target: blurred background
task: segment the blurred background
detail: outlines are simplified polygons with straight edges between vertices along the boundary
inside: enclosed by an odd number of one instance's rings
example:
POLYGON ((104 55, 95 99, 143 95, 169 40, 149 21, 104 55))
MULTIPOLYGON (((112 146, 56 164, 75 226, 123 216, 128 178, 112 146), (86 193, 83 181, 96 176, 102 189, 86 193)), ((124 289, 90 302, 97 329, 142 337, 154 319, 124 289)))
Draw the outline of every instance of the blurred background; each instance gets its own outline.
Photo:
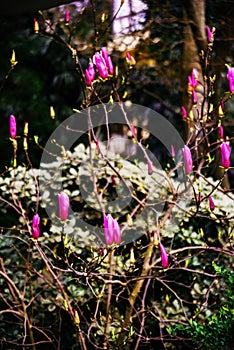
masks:
MULTIPOLYGON (((68 43, 77 51, 81 68, 85 70, 94 52, 103 46, 107 46, 118 72, 119 81, 126 79, 124 86, 119 84, 118 94, 123 99, 149 107, 161 113, 174 125, 185 139, 185 125, 181 115, 181 105, 189 107, 187 88, 187 77, 194 66, 202 72, 200 52, 205 49, 207 44, 206 25, 216 28, 212 62, 209 73, 216 75, 213 102, 215 106, 228 90, 227 71, 225 64, 233 64, 234 40, 234 1, 188 1, 184 2, 171 0, 162 2, 142 0, 110 1, 79 1, 75 2, 50 0, 32 2, 26 0, 22 1, 0 2, 0 50, 1 54, 0 69, 0 155, 1 159, 0 166, 1 172, 9 165, 12 154, 12 146, 9 140, 9 115, 14 114, 17 120, 18 135, 22 135, 25 121, 29 122, 29 143, 31 159, 34 166, 39 164, 41 151, 34 141, 34 135, 38 135, 39 143, 43 146, 51 133, 59 123, 73 113, 73 109, 84 108, 84 81, 81 72, 77 67, 71 53, 62 41, 68 43), (135 58, 136 64, 131 70, 127 70, 125 56, 127 51, 135 58), (12 71, 10 60, 14 49, 17 63, 12 71), (39 24, 39 33, 35 33, 34 26, 35 18, 39 24), (65 20, 66 9, 70 12, 69 24, 65 20), (50 105, 54 107, 55 117, 51 115, 50 105)), ((224 123, 225 135, 232 138, 234 127, 234 102, 228 101, 225 106, 226 117, 224 123)), ((148 140, 152 151, 157 154, 163 153, 159 145, 155 140, 148 140)), ((23 142, 19 142, 18 162, 24 162, 24 152, 20 152, 23 142)))

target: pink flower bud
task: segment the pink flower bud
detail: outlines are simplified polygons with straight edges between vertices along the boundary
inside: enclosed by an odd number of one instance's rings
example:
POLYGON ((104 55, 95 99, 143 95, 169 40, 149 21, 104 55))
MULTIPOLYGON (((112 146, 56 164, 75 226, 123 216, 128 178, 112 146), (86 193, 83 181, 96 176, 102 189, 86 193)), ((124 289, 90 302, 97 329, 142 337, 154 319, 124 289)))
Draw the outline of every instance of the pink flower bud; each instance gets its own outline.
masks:
POLYGON ((85 72, 85 74, 86 82, 87 86, 91 86, 93 81, 94 81, 95 75, 95 70, 92 62, 90 61, 89 65, 85 72))
POLYGON ((193 68, 191 76, 188 76, 188 82, 191 87, 195 89, 197 87, 198 83, 199 72, 198 71, 196 68, 193 68))
POLYGON ((106 47, 102 47, 101 52, 101 54, 105 61, 106 65, 108 64, 108 52, 106 47))
POLYGON ((128 52, 126 52, 126 59, 127 63, 131 66, 133 66, 137 63, 136 62, 133 56, 130 56, 132 55, 128 52))
POLYGON ((197 99, 197 95, 195 90, 193 88, 192 93, 192 102, 194 105, 197 104, 198 100, 197 99))
POLYGON ((209 206, 211 211, 213 211, 215 208, 215 206, 212 196, 210 196, 208 197, 209 201, 209 206))
POLYGON ((208 42, 211 43, 213 42, 213 34, 209 27, 210 26, 206 26, 207 36, 208 42))
POLYGON ((114 74, 114 68, 111 57, 109 56, 108 55, 107 65, 109 74, 112 75, 114 74))
POLYGON ((148 166, 148 174, 151 175, 152 175, 153 172, 152 163, 149 159, 147 162, 148 166))
POLYGON ((183 119, 187 119, 187 112, 184 106, 181 106, 181 108, 183 119))
POLYGON ((14 116, 15 115, 10 115, 10 136, 11 138, 15 138, 16 137, 17 129, 16 120, 14 116))
POLYGON ((193 68, 192 71, 192 76, 195 77, 193 78, 197 80, 199 76, 199 73, 197 69, 195 68, 193 68))
POLYGON ((135 126, 131 125, 131 132, 133 136, 133 137, 137 138, 137 130, 135 126))
POLYGON ((120 244, 121 242, 121 236, 120 227, 116 219, 113 219, 112 215, 110 214, 107 215, 107 217, 104 213, 104 232, 106 243, 107 245, 111 245, 114 243, 120 244))
POLYGON ((229 86, 230 92, 234 92, 234 67, 229 67, 228 70, 227 77, 229 82, 229 86))
POLYGON ((130 124, 130 129, 128 130, 127 135, 129 138, 133 139, 135 138, 136 140, 137 136, 137 130, 135 126, 131 125, 130 124))
POLYGON ((65 22, 68 23, 69 23, 70 19, 70 11, 67 9, 66 8, 65 15, 65 22))
POLYGON ((105 248, 104 247, 100 247, 100 255, 103 256, 104 256, 105 252, 105 248))
POLYGON ((114 230, 113 239, 116 244, 120 244, 121 242, 121 234, 120 227, 117 221, 117 220, 114 219, 113 222, 113 226, 114 230))
POLYGON ((103 57, 100 53, 95 53, 95 55, 93 57, 93 61, 96 66, 98 70, 98 72, 101 78, 105 79, 108 78, 108 69, 105 61, 103 57))
POLYGON ((91 86, 93 81, 90 76, 89 73, 89 72, 86 68, 85 75, 86 85, 89 86, 91 86))
POLYGON ((39 24, 36 18, 34 18, 34 29, 35 33, 38 33, 40 28, 39 29, 39 24))
POLYGON ((95 142, 96 146, 96 153, 97 155, 100 154, 100 145, 98 140, 97 138, 95 142))
POLYGON ((111 178, 112 178, 112 182, 114 186, 117 186, 117 182, 118 184, 116 176, 112 175, 111 178))
POLYGON ((230 161, 231 149, 227 142, 223 142, 220 147, 222 162, 222 166, 225 168, 229 168, 230 166, 230 161))
POLYGON ((38 214, 36 214, 33 216, 32 223, 32 238, 36 238, 35 239, 39 238, 40 234, 40 228, 39 226, 40 222, 40 218, 38 214))
POLYGON ((68 216, 68 214, 70 203, 68 195, 64 192, 62 192, 58 195, 59 209, 59 216, 61 220, 67 220, 68 216))
POLYGON ((109 55, 108 57, 108 52, 106 47, 102 47, 101 52, 101 54, 104 59, 106 65, 108 69, 108 73, 111 75, 115 74, 114 73, 114 69, 111 57, 109 55))
POLYGON ((28 122, 25 122, 24 125, 24 135, 27 136, 28 136, 28 122))
POLYGON ((168 255, 166 250, 164 246, 160 243, 159 245, 161 257, 161 261, 162 265, 163 268, 167 268, 168 266, 168 255))
POLYGON ((183 151, 184 162, 185 172, 188 174, 192 172, 193 163, 192 159, 192 155, 190 150, 188 146, 186 145, 185 145, 182 151, 183 151))
POLYGON ((219 135, 220 139, 223 139, 224 137, 224 130, 222 126, 223 125, 220 125, 219 130, 219 135))
POLYGON ((171 154, 172 158, 175 158, 175 150, 173 145, 171 145, 171 154))

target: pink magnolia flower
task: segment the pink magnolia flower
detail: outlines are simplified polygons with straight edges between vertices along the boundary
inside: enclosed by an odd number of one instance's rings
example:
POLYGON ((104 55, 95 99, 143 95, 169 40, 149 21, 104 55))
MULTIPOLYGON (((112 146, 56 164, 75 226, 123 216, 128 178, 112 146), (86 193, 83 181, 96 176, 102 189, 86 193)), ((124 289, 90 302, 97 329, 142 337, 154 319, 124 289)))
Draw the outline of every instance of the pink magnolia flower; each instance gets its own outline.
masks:
POLYGON ((85 74, 86 82, 87 86, 91 86, 93 81, 94 81, 95 75, 95 71, 93 63, 90 61, 88 68, 85 70, 85 74))
POLYGON ((209 206, 211 211, 213 211, 215 208, 215 206, 212 196, 210 196, 208 197, 209 201, 209 206))
POLYGON ((234 92, 234 67, 229 67, 228 70, 227 76, 229 83, 230 92, 234 92))
POLYGON ((197 104, 198 101, 196 92, 193 88, 192 93, 192 100, 193 104, 197 104))
POLYGON ((107 66, 108 60, 108 51, 106 47, 102 47, 101 51, 101 55, 102 55, 105 61, 105 62, 107 66))
POLYGON ((40 228, 39 226, 40 222, 40 218, 38 214, 36 214, 33 216, 32 223, 32 238, 36 238, 35 239, 39 238, 40 234, 40 228))
POLYGON ((59 216, 61 220, 67 220, 68 216, 68 214, 70 203, 68 195, 64 192, 60 192, 58 196, 59 208, 59 216))
POLYGON ((168 266, 168 255, 166 250, 164 246, 160 243, 159 245, 161 257, 161 261, 162 265, 163 268, 167 268, 168 266))
POLYGON ((219 130, 219 135, 220 139, 223 139, 224 137, 224 130, 222 126, 223 125, 220 125, 219 130))
POLYGON ((70 19, 70 13, 69 9, 66 9, 65 14, 65 22, 68 23, 69 23, 70 19))
POLYGON ((98 140, 97 138, 95 142, 96 146, 96 150, 95 151, 97 155, 100 154, 100 145, 98 140))
POLYGON ((10 115, 10 136, 11 138, 15 138, 16 137, 17 129, 16 119, 15 119, 14 115, 10 115))
POLYGON ((230 166, 230 161, 231 149, 227 142, 222 142, 221 146, 220 147, 222 162, 222 166, 225 168, 229 168, 230 166))
POLYGON ((183 106, 181 106, 181 108, 183 119, 187 119, 187 112, 185 107, 183 106))
POLYGON ((116 219, 113 218, 111 214, 108 214, 107 217, 104 213, 104 232, 106 243, 107 245, 111 245, 114 243, 120 244, 121 242, 121 236, 120 227, 116 219))
POLYGON ((131 55, 129 52, 126 52, 126 59, 127 63, 131 66, 134 66, 136 63, 135 58, 132 56, 131 55))
POLYGON ((112 182, 114 186, 117 186, 118 182, 116 177, 117 176, 113 175, 110 177, 112 178, 112 182))
POLYGON ((149 159, 147 162, 148 166, 148 174, 151 175, 152 175, 153 172, 152 163, 149 159))
POLYGON ((173 145, 171 145, 171 154, 172 158, 175 158, 175 150, 173 145))
POLYGON ((105 79, 108 78, 108 69, 105 61, 103 57, 100 53, 97 52, 93 57, 93 61, 97 68, 99 74, 101 78, 105 79))
POLYGON ((106 47, 102 47, 101 51, 101 55, 102 55, 106 64, 108 71, 109 74, 112 75, 114 74, 114 69, 111 57, 108 54, 107 48, 106 47))
POLYGON ((208 27, 210 26, 206 26, 207 38, 209 43, 213 42, 213 35, 212 30, 208 27))
POLYGON ((188 146, 186 145, 185 145, 182 151, 183 151, 184 162, 185 172, 188 174, 192 172, 193 163, 192 159, 192 155, 190 150, 188 146))
POLYGON ((191 87, 195 89, 197 87, 198 83, 199 72, 198 71, 196 68, 193 68, 191 76, 188 76, 188 82, 191 87))
POLYGON ((112 60, 110 56, 108 56, 107 65, 109 74, 112 75, 114 74, 114 68, 112 60))

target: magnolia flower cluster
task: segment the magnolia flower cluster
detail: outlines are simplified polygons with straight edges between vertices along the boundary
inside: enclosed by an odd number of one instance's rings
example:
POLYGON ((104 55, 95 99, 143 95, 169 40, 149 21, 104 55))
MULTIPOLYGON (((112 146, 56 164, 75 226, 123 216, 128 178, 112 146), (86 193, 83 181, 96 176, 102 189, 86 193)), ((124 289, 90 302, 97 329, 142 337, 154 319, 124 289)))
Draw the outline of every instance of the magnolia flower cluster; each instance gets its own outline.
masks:
POLYGON ((223 140, 225 139, 224 135, 224 129, 222 125, 220 125, 219 128, 219 138, 222 142, 220 146, 221 159, 221 163, 224 168, 228 169, 230 166, 231 148, 228 142, 223 140))
POLYGON ((85 71, 85 75, 86 83, 87 86, 91 86, 95 78, 96 71, 95 70, 94 65, 95 65, 99 75, 102 79, 106 79, 109 75, 113 75, 114 73, 114 69, 111 57, 108 54, 107 48, 106 47, 102 47, 101 51, 94 54, 93 58, 90 62, 88 67, 85 71))
MULTIPOLYGON (((9 128, 10 138, 15 139, 17 134, 17 124, 16 119, 14 115, 10 115, 9 122, 9 128)), ((28 122, 25 121, 24 124, 24 128, 23 130, 24 136, 28 136, 28 122)))

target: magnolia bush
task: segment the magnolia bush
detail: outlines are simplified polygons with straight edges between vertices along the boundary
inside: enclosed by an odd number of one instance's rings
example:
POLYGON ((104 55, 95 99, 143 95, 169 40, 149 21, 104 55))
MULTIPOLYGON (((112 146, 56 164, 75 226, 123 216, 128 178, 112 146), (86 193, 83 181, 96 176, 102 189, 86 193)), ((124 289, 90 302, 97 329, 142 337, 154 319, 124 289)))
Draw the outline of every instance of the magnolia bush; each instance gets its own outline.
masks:
MULTIPOLYGON (((168 251, 161 256, 156 233, 157 226, 152 214, 134 219, 131 223, 133 232, 142 232, 132 235, 138 238, 127 245, 108 247, 105 243, 105 237, 97 237, 88 228, 77 226, 75 218, 69 219, 67 215, 60 220, 59 202, 50 219, 42 208, 50 205, 50 195, 45 191, 41 199, 38 190, 38 181, 40 177, 47 183, 52 180, 48 167, 56 168, 58 164, 54 163, 42 165, 42 169, 27 169, 21 166, 8 169, 8 174, 1 182, 1 192, 5 194, 1 209, 3 215, 10 212, 13 226, 4 229, 4 233, 1 237, 1 248, 5 274, 1 276, 8 307, 5 312, 14 314, 12 301, 11 285, 15 286, 28 306, 27 311, 35 338, 42 342, 57 344, 59 337, 59 324, 63 318, 61 311, 69 313, 68 302, 71 308, 72 317, 79 318, 78 326, 87 337, 88 347, 100 345, 105 331, 105 312, 110 275, 110 267, 112 277, 110 337, 108 341, 108 346, 115 348, 120 335, 124 332, 124 326, 127 299, 142 277, 142 291, 137 292, 139 300, 135 301, 134 312, 140 319, 132 321, 125 342, 130 344, 138 339, 142 320, 141 312, 144 313, 145 326, 149 331, 153 340, 148 340, 142 335, 142 343, 157 343, 160 338, 159 331, 163 332, 168 347, 173 348, 168 339, 168 335, 172 336, 172 324, 184 324, 195 315, 203 320, 214 313, 214 303, 219 303, 222 298, 222 291, 218 282, 221 277, 213 270, 212 261, 230 266, 232 262, 230 246, 234 224, 232 218, 234 207, 233 194, 224 197, 219 181, 215 181, 211 178, 199 178, 193 184, 191 200, 184 209, 175 206, 174 220, 166 222, 161 231, 161 238, 168 251), (38 205, 41 219, 39 240, 35 241, 34 231, 27 227, 38 205), (147 277, 143 271, 149 245, 151 241, 150 273, 147 277), (55 319, 52 329, 44 329, 44 316, 55 319), (216 190, 212 196, 216 207, 211 211, 208 196, 215 187, 216 190), (197 208, 197 204, 199 193, 203 193, 197 208), (169 256, 169 264, 162 259, 169 256), (50 276, 50 268, 54 272, 50 276), (66 223, 62 221, 67 218, 66 223)), ((63 164, 61 178, 55 180, 63 183, 64 190, 76 215, 95 225, 103 226, 101 214, 97 215, 94 198, 90 192, 86 201, 82 200, 82 187, 90 181, 89 156, 89 148, 80 143, 73 152, 68 152, 66 160, 63 164), (86 202, 92 205, 92 211, 86 202)), ((118 155, 113 156, 112 161, 119 166, 118 171, 133 187, 138 199, 146 197, 150 187, 157 185, 157 191, 151 192, 151 201, 169 200, 172 186, 177 189, 177 177, 170 177, 170 186, 165 180, 166 172, 154 168, 149 182, 145 182, 146 164, 133 164, 127 160, 123 161, 118 155)), ((116 194, 116 180, 113 184, 113 170, 104 168, 102 156, 96 154, 93 146, 94 156, 97 160, 96 169, 99 169, 97 181, 99 191, 106 187, 105 200, 107 204, 116 194)), ((10 323, 7 329, 9 342, 20 343, 22 338, 24 313, 20 305, 16 314, 23 322, 12 330, 10 323)), ((122 214, 121 226, 127 223, 129 209, 134 210, 134 202, 122 214)), ((2 328, 8 318, 2 313, 2 328)), ((75 326, 71 326, 72 336, 76 333, 75 326)), ((163 208, 161 218, 165 215, 166 208, 163 208)), ((76 344, 76 340, 71 340, 71 344, 76 344)))
MULTIPOLYGON (((162 166, 150 152, 150 140, 155 139, 145 114, 140 116, 139 110, 133 106, 133 120, 127 107, 132 102, 122 103, 128 75, 137 63, 133 55, 126 51, 125 71, 121 73, 112 61, 111 51, 108 46, 96 47, 82 66, 78 51, 66 35, 71 21, 68 9, 65 14, 64 26, 56 27, 41 12, 44 28, 35 18, 34 31, 60 41, 70 51, 80 75, 83 98, 75 124, 63 124, 58 139, 53 135, 44 147, 35 136, 35 144, 44 151, 39 170, 33 166, 30 159, 28 124, 26 122, 21 136, 17 131, 17 118, 11 114, 9 135, 13 151, 11 164, 0 178, 1 245, 0 276, 1 287, 0 316, 1 342, 9 348, 56 349, 156 349, 178 349, 211 348, 215 333, 226 334, 221 346, 228 348, 232 331, 233 315, 233 300, 230 291, 233 286, 233 274, 231 270, 233 261, 234 195, 229 183, 232 139, 226 137, 222 124, 225 112, 225 104, 233 95, 233 68, 228 66, 229 91, 214 106, 209 99, 214 93, 214 78, 208 74, 215 32, 207 27, 208 42, 207 51, 201 53, 205 63, 203 75, 195 67, 188 78, 188 106, 181 106, 182 117, 186 127, 186 140, 177 144, 173 138, 167 141, 171 148, 165 147, 166 160, 162 166), (111 112, 116 106, 124 121, 121 126, 111 125, 111 112), (82 134, 70 148, 66 146, 71 134, 63 133, 70 128, 73 133, 82 134), (27 164, 18 164, 18 143, 23 145, 27 164), (95 125, 92 107, 97 104, 101 115, 100 128, 95 125), (85 109, 86 113, 86 128, 82 129, 79 117, 85 109), (215 167, 220 170, 218 181, 210 175, 215 167), (144 119, 144 125, 140 124, 140 118, 144 119)), ((164 134, 170 139, 169 127, 164 134)), ((54 118, 54 110, 51 105, 50 112, 54 118)), ((164 131, 159 129, 158 139, 164 131)), ((16 63, 15 55, 12 59, 16 63)))

